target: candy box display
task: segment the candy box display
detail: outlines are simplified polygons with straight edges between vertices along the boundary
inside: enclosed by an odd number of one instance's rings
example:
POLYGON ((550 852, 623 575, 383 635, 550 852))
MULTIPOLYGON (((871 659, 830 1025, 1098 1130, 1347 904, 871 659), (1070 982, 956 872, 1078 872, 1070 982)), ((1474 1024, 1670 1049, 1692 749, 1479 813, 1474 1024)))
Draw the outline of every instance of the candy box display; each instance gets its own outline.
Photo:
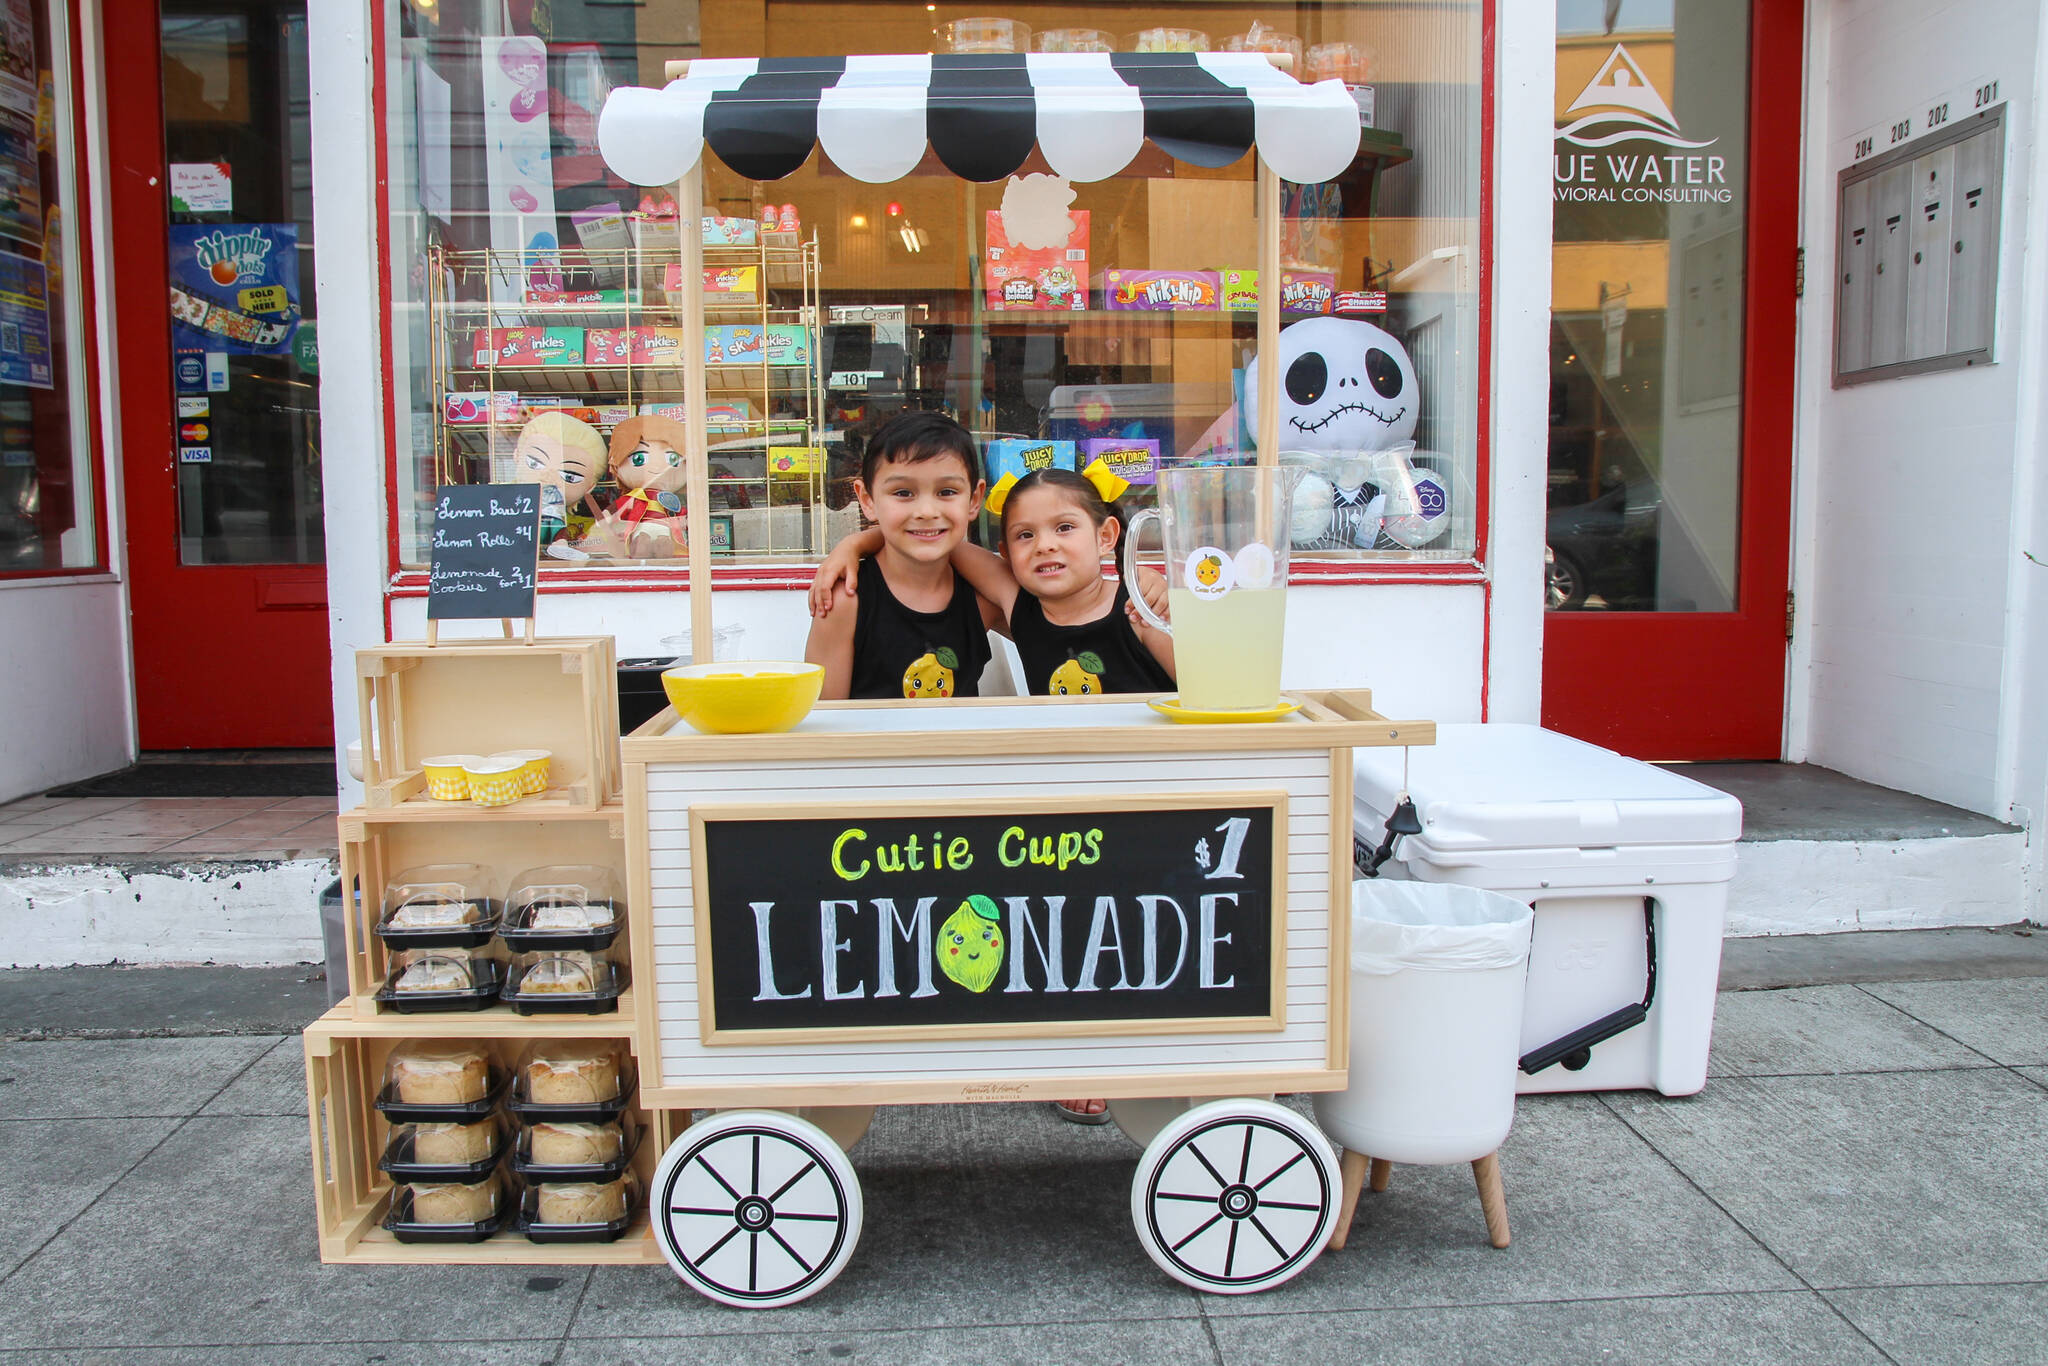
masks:
POLYGON ((683 353, 683 331, 669 327, 635 326, 609 329, 594 328, 589 331, 587 346, 591 363, 601 365, 678 365, 683 353))
POLYGON ((473 365, 479 368, 491 367, 512 368, 577 365, 584 364, 584 329, 575 327, 550 327, 541 328, 478 328, 473 335, 473 365))
POLYGON ((1186 270, 1131 270, 1109 269, 1103 275, 1103 305, 1106 309, 1120 311, 1215 311, 1221 307, 1220 292, 1221 280, 1218 272, 1186 270))
MULTIPOLYGON (((1325 315, 1331 312, 1336 292, 1334 275, 1326 272, 1288 269, 1281 274, 1281 310, 1288 313, 1325 315)), ((1227 269, 1222 272, 1223 308, 1232 311, 1256 311, 1259 272, 1255 269, 1227 269)))
POLYGON ((444 400, 444 421, 449 425, 509 425, 518 421, 521 407, 518 391, 483 391, 468 393, 448 393, 444 400))
POLYGON ((1048 468, 1076 470, 1076 446, 1073 441, 1036 439, 1000 438, 987 443, 985 455, 987 465, 986 476, 992 485, 1007 475, 1013 475, 1020 479, 1029 473, 1048 468))
POLYGON ((1081 441, 1078 459, 1082 469, 1099 458, 1108 469, 1131 485, 1151 485, 1155 483, 1160 461, 1160 444, 1158 440, 1145 438, 1095 438, 1081 441))
POLYGON ((758 223, 751 217, 704 216, 701 220, 701 244, 708 247, 723 246, 757 246, 758 223))
POLYGON ((984 267, 987 307, 993 311, 1046 311, 1085 310, 1088 306, 1089 210, 1073 210, 1069 215, 1072 225, 1064 246, 1033 249, 1011 243, 1000 209, 986 212, 984 267))
MULTIPOLYGON (((702 288, 707 308, 756 303, 759 297, 759 267, 750 266, 707 266, 702 269, 702 288)), ((671 263, 666 267, 664 281, 666 291, 673 297, 682 289, 682 266, 678 263, 671 263)))
POLYGON ((705 328, 705 358, 707 364, 761 364, 764 358, 770 367, 797 367, 808 363, 810 342, 809 328, 802 324, 771 323, 765 326, 758 324, 708 324, 705 328))

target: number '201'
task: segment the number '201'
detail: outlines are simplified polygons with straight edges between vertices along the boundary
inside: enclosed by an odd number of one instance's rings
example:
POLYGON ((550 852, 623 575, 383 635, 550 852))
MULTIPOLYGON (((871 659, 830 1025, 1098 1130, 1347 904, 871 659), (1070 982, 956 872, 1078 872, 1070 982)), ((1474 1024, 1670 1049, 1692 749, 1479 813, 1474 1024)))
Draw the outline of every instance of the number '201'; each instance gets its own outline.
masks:
POLYGON ((1999 84, 1996 79, 1975 88, 1973 108, 1981 109, 1996 101, 1998 94, 1999 84))

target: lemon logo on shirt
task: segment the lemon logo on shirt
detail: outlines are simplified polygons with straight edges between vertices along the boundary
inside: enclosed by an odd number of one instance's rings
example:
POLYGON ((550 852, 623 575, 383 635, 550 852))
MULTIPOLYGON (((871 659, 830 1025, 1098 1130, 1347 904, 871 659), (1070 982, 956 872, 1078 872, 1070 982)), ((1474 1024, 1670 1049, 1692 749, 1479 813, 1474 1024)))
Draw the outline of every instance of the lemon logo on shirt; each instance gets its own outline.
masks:
POLYGON ((950 697, 954 695, 954 671, 959 665, 958 658, 950 648, 941 646, 919 657, 907 668, 903 677, 904 696, 909 699, 932 697, 950 697))
POLYGON ((995 903, 985 896, 977 894, 967 897, 941 926, 937 954, 939 966, 947 977, 973 992, 980 993, 991 985, 1001 966, 1004 948, 999 921, 1000 912, 995 903))
POLYGON ((1055 669, 1049 680, 1048 694, 1058 696, 1099 695, 1105 691, 1100 675, 1105 671, 1105 665, 1098 655, 1091 651, 1069 659, 1055 669))

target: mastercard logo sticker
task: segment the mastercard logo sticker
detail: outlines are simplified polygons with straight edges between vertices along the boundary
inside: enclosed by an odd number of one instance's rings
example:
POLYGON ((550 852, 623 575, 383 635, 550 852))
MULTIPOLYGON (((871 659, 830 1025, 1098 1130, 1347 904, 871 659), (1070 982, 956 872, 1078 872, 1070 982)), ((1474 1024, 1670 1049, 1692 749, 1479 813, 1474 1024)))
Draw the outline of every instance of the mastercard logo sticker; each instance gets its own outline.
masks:
POLYGON ((179 432, 181 442, 189 444, 204 444, 209 440, 210 430, 205 422, 188 422, 181 425, 179 432))

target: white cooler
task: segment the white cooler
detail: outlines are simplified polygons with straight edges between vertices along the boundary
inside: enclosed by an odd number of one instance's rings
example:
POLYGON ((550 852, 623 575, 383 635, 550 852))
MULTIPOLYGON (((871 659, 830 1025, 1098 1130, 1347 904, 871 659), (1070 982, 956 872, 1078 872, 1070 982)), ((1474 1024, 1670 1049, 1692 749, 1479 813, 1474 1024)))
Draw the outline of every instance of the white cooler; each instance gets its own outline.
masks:
MULTIPOLYGON (((1742 813, 1737 799, 1678 775, 1531 724, 1439 724, 1436 745, 1408 749, 1406 783, 1424 829, 1401 839, 1379 875, 1491 889, 1532 904, 1534 920, 1521 1038, 1520 1093, 1649 1088, 1667 1095, 1691 1095, 1705 1084, 1728 882, 1733 874, 1742 813)), ((1403 749, 1356 750, 1354 826, 1360 864, 1384 839, 1384 826, 1403 789, 1403 749)))

